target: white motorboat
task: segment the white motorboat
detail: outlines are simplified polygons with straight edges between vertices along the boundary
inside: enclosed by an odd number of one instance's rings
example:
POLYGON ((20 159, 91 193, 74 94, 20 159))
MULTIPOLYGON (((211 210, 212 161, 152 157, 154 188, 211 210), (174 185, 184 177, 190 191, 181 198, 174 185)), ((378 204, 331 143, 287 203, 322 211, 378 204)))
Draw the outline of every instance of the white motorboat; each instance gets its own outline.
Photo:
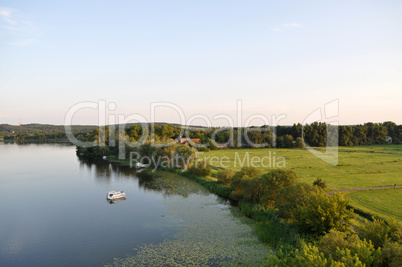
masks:
POLYGON ((123 191, 109 191, 107 194, 107 199, 109 200, 113 200, 117 199, 124 198, 126 197, 126 193, 123 191))
POLYGON ((149 167, 151 165, 149 164, 136 163, 135 166, 135 167, 137 170, 149 167))

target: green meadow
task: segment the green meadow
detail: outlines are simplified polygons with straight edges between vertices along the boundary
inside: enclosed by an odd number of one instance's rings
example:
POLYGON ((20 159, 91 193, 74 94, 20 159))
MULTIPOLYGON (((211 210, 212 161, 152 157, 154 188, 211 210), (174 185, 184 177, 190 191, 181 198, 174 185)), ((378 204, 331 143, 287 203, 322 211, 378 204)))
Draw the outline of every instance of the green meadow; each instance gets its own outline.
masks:
MULTIPOLYGON (((338 154, 338 165, 333 166, 319 159, 305 149, 236 149, 215 150, 198 155, 200 159, 207 157, 212 160, 212 165, 238 170, 243 166, 254 163, 254 166, 267 171, 271 168, 282 167, 295 171, 302 182, 311 183, 318 178, 322 179, 326 182, 328 191, 359 188, 380 187, 378 186, 402 185, 402 145, 379 145, 377 146, 339 147, 338 154), (263 165, 259 163, 257 158, 264 158, 263 165), (220 165, 215 158, 223 159, 220 165)), ((380 216, 393 217, 402 221, 402 189, 383 189, 379 190, 373 190, 352 192, 347 194, 350 199, 353 206, 380 216)))
POLYGON ((388 186, 396 184, 402 185, 402 145, 384 145, 378 146, 339 147, 338 154, 338 165, 333 166, 321 160, 305 149, 234 149, 214 150, 199 155, 200 160, 206 157, 212 158, 211 165, 218 166, 238 170, 243 166, 252 164, 256 167, 267 171, 271 168, 282 167, 295 171, 303 182, 311 183, 318 178, 322 179, 327 183, 328 191, 383 186, 388 186), (258 158, 264 159, 262 163, 258 163, 258 158), (218 158, 222 159, 221 164, 216 159, 218 158))
POLYGON ((346 193, 345 197, 350 199, 354 206, 364 211, 387 218, 388 217, 392 217, 402 222, 402 188, 397 188, 395 189, 367 190, 365 191, 346 193))

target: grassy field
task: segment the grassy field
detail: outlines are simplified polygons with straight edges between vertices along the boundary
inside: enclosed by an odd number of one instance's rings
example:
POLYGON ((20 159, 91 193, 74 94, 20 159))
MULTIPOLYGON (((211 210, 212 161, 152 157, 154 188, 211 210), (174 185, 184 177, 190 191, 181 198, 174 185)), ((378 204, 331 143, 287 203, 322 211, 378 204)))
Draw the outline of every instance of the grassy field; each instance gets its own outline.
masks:
POLYGON ((316 157, 308 151, 303 149, 232 149, 216 150, 204 153, 198 156, 201 160, 205 157, 212 157, 225 158, 221 165, 216 160, 211 162, 215 166, 221 166, 236 170, 240 170, 242 166, 251 165, 254 158, 254 166, 268 171, 270 168, 281 167, 285 164, 287 169, 294 170, 304 182, 311 183, 318 177, 323 179, 327 184, 329 191, 347 189, 367 187, 386 186, 397 184, 402 184, 402 145, 381 145, 376 146, 339 147, 339 162, 337 166, 332 166, 316 157), (264 165, 269 167, 264 167, 258 164, 258 158, 264 158, 264 165))
POLYGON ((344 196, 350 199, 353 205, 354 206, 367 212, 378 215, 381 217, 392 217, 402 222, 402 188, 397 188, 395 189, 371 190, 355 192, 348 193, 344 196))

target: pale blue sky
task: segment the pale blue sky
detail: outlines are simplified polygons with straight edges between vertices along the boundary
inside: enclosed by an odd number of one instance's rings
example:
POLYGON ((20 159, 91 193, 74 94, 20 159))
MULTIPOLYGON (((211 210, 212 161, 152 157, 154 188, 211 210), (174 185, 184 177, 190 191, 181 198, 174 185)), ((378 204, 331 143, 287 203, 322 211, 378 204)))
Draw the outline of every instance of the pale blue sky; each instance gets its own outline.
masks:
MULTIPOLYGON (((335 99, 339 99, 339 124, 392 121, 402 125, 402 1, 365 1, 361 0, 313 1, 72 1, 13 1, 1 0, 0 8, 0 123, 40 123, 63 124, 65 115, 70 107, 82 101, 97 101, 101 99, 117 104, 117 108, 112 114, 139 114, 149 119, 150 102, 167 101, 181 107, 187 119, 194 114, 203 114, 210 118, 221 113, 236 115, 237 99, 242 101, 243 122, 252 114, 262 114, 270 119, 272 115, 287 114, 280 124, 290 124, 303 121, 311 112, 335 99)), ((82 112, 74 117, 73 123, 86 124, 98 124, 96 111, 82 112)), ((159 121, 178 122, 178 116, 170 110, 160 109, 155 117, 159 121)), ((225 124, 215 120, 214 125, 225 124)), ((204 124, 198 120, 193 124, 204 124)))

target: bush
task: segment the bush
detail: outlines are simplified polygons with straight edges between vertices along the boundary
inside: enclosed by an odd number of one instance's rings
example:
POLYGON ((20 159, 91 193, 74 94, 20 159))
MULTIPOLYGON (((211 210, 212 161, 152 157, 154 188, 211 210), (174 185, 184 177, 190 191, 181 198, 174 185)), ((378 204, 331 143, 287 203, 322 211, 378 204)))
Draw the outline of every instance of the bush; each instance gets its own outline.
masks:
POLYGON ((219 149, 215 141, 211 139, 208 139, 209 149, 212 150, 217 150, 219 149))
POLYGON ((196 149, 191 147, 187 145, 179 145, 181 146, 177 146, 174 153, 174 160, 175 164, 181 168, 187 169, 193 162, 197 151, 196 149))
POLYGON ((242 192, 243 197, 245 200, 249 200, 255 202, 261 201, 260 200, 262 194, 263 194, 265 187, 264 189, 263 179, 260 177, 255 178, 251 178, 247 176, 245 176, 241 181, 241 185, 240 185, 242 192))
POLYGON ((254 167, 244 167, 238 172, 236 172, 230 182, 231 187, 233 188, 232 197, 237 200, 241 198, 243 194, 242 191, 242 181, 248 179, 256 178, 262 174, 262 172, 254 167))
POLYGON ((305 183, 297 183, 299 184, 292 185, 281 189, 278 195, 276 196, 275 201, 276 208, 278 208, 280 216, 287 219, 290 222, 294 221, 294 215, 293 217, 294 210, 298 204, 302 203, 310 191, 317 190, 309 184, 305 183))
POLYGON ((261 178, 263 191, 260 198, 260 203, 268 207, 272 207, 276 196, 280 191, 281 189, 289 186, 293 184, 298 180, 298 176, 294 171, 281 169, 276 169, 264 174, 261 178))
POLYGON ((263 205, 247 201, 242 200, 237 203, 242 213, 249 217, 250 217, 257 221, 255 228, 258 237, 261 241, 266 242, 272 247, 276 249, 280 249, 287 253, 293 250, 300 245, 300 236, 296 228, 291 225, 281 221, 278 216, 278 211, 274 209, 266 209, 263 205))
POLYGON ((286 134, 284 137, 284 144, 283 144, 285 148, 293 148, 294 146, 293 140, 293 136, 291 135, 286 134))
POLYGON ((206 146, 200 146, 195 148, 200 152, 208 152, 211 150, 206 146))
POLYGON ((296 229, 289 224, 283 223, 279 220, 275 219, 269 219, 256 223, 255 230, 258 236, 261 241, 266 242, 271 246, 275 248, 280 249, 286 253, 288 253, 298 246, 300 242, 300 236, 296 229))
POLYGON ((197 176, 205 177, 211 175, 212 169, 211 171, 211 167, 207 162, 201 161, 196 161, 195 164, 188 169, 188 172, 193 174, 197 176))
POLYGON ((341 194, 336 193, 330 195, 321 190, 309 192, 305 198, 304 201, 297 205, 293 213, 295 219, 295 223, 299 228, 303 232, 315 235, 321 235, 333 229, 344 231, 348 229, 348 223, 354 216, 353 210, 347 208, 349 201, 344 199, 341 194))
POLYGON ((218 181, 225 185, 229 184, 234 174, 234 171, 228 169, 224 169, 226 170, 218 171, 217 176, 218 181))
POLYGON ((174 144, 160 149, 156 152, 157 161, 155 162, 160 162, 160 164, 158 164, 158 167, 164 167, 164 164, 166 167, 170 167, 173 166, 174 154, 178 145, 174 144))
POLYGON ((359 236, 366 239, 371 240, 376 248, 384 246, 385 243, 390 242, 397 242, 402 243, 402 230, 401 226, 394 220, 389 220, 387 223, 383 220, 374 218, 372 223, 366 220, 365 224, 359 229, 359 236))
POLYGON ((368 266, 373 264, 376 265, 381 263, 381 250, 379 249, 376 250, 371 242, 372 241, 361 240, 357 234, 348 234, 343 232, 335 231, 331 231, 320 238, 316 243, 317 246, 321 252, 323 252, 326 258, 333 257, 331 258, 337 261, 342 261, 342 255, 346 253, 346 249, 350 250, 351 256, 357 256, 361 262, 368 266))
POLYGON ((302 138, 301 137, 297 137, 296 140, 295 147, 298 148, 305 148, 304 142, 302 138))
POLYGON ((326 259, 324 253, 320 252, 318 248, 312 244, 302 244, 301 249, 297 249, 287 254, 283 253, 282 250, 278 250, 277 255, 273 255, 269 257, 269 261, 266 266, 294 266, 298 267, 313 266, 364 266, 357 256, 351 255, 350 250, 346 249, 343 251, 337 251, 341 259, 340 261, 336 261, 331 258, 326 259))
POLYGON ((394 267, 401 266, 402 260, 402 244, 397 242, 389 242, 387 241, 384 245, 382 249, 383 255, 383 263, 384 263, 388 266, 394 267))
POLYGON ((325 180, 324 182, 321 178, 317 178, 313 183, 314 186, 317 186, 323 189, 327 188, 326 187, 326 185, 325 180))
POLYGON ((233 177, 231 181, 231 185, 233 189, 233 198, 238 199, 242 198, 260 203, 266 207, 274 207, 275 196, 279 193, 280 189, 291 185, 298 179, 296 173, 290 170, 278 169, 273 170, 261 176, 261 171, 253 167, 243 167, 240 172, 237 172, 233 177))

